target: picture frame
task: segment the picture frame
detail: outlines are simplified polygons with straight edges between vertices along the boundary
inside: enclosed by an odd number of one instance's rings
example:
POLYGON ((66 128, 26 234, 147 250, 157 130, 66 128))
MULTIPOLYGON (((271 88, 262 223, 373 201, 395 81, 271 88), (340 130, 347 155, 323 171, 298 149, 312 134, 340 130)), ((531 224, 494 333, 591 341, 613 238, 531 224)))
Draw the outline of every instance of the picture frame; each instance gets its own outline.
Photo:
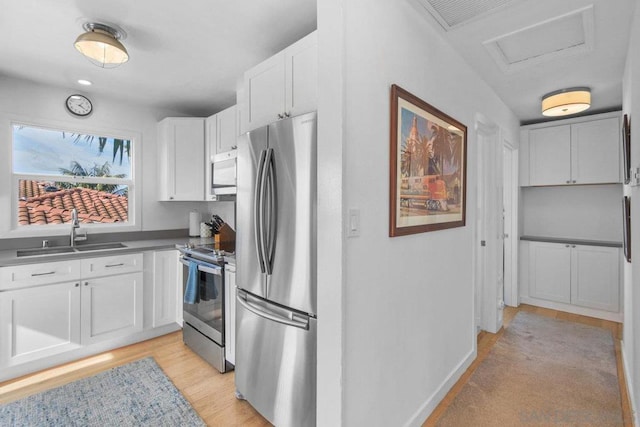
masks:
POLYGON ((631 263, 631 200, 629 196, 624 196, 622 201, 623 213, 623 248, 624 256, 627 262, 631 263))
POLYGON ((467 153, 467 127, 463 124, 414 95, 394 84, 391 88, 390 135, 390 161, 389 236, 394 237, 465 226, 466 221, 467 153))
POLYGON ((622 132, 623 158, 624 184, 629 184, 631 180, 631 166, 630 162, 631 158, 631 133, 630 120, 628 115, 624 113, 623 119, 622 132))

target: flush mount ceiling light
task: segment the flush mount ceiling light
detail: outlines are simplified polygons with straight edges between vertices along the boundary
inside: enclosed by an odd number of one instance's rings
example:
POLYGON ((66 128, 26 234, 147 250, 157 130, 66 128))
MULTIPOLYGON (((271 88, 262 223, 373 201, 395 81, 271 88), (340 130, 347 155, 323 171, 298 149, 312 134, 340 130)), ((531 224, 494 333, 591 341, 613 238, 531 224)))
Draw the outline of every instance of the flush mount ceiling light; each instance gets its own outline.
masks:
POLYGON ((83 25, 83 28, 86 32, 78 36, 74 44, 75 48, 97 66, 104 68, 114 68, 128 61, 129 57, 128 53, 126 49, 119 40, 124 39, 124 32, 107 25, 98 23, 88 22, 83 25))
POLYGON ((591 96, 590 89, 586 87, 576 87, 555 91, 544 95, 542 99, 542 115, 553 117, 575 114, 586 110, 590 108, 591 100, 591 96))

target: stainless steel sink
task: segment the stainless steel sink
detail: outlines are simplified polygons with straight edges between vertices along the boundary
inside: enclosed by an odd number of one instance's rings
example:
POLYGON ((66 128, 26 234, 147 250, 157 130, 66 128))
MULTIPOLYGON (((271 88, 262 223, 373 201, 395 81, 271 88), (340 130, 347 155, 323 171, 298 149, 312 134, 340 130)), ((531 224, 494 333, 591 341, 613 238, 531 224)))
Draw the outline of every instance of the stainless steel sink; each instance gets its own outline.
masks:
POLYGON ((112 242, 108 243, 102 243, 90 244, 75 246, 75 250, 82 252, 86 251, 103 250, 111 249, 126 248, 127 246, 119 242, 112 242))
POLYGON ((62 246, 60 247, 52 247, 31 249, 19 250, 17 252, 18 257, 32 256, 43 255, 48 255, 70 253, 75 252, 74 248, 67 246, 62 246))
POLYGON ((50 255, 70 253, 81 252, 126 248, 127 246, 119 242, 111 242, 109 243, 104 243, 88 244, 74 247, 68 246, 64 246, 40 248, 19 250, 17 252, 17 257, 36 256, 50 255))

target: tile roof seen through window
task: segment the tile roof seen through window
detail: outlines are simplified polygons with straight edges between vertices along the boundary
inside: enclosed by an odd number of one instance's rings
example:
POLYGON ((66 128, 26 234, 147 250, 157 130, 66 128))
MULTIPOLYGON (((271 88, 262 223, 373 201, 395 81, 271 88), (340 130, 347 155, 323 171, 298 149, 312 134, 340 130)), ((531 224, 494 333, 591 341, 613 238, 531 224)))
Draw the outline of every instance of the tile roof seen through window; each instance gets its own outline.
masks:
POLYGON ((26 225, 37 224, 41 225, 71 223, 71 210, 76 208, 80 223, 111 223, 127 221, 128 209, 128 200, 126 196, 114 194, 108 192, 85 188, 59 189, 50 183, 25 180, 19 180, 18 225, 26 225))

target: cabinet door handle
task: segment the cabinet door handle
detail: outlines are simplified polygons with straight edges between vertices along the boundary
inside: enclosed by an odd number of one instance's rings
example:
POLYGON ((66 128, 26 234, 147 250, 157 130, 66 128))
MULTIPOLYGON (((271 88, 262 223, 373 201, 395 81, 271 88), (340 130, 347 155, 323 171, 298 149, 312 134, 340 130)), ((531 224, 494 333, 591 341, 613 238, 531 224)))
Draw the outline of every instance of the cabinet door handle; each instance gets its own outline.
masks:
POLYGON ((290 117, 290 113, 289 112, 285 112, 285 117, 289 118, 290 117))
POLYGON ((566 183, 569 184, 571 183, 571 180, 567 180, 566 183))
POLYGON ((84 281, 84 286, 88 286, 89 284, 89 283, 87 280, 85 283, 84 281))
POLYGON ((80 283, 75 283, 75 287, 79 287, 80 285, 80 283))
POLYGON ((575 248, 576 248, 576 245, 573 245, 570 247, 575 248))
POLYGON ((34 277, 49 275, 55 274, 55 271, 51 271, 53 272, 39 273, 32 273, 31 276, 34 277))
POLYGON ((113 264, 105 265, 106 268, 117 267, 124 266, 124 263, 119 263, 117 264, 113 264))
POLYGON ((573 180, 572 183, 576 183, 576 180, 573 180))
POLYGON ((278 119, 282 119, 285 117, 281 114, 279 114, 277 115, 278 119))
POLYGON ((232 149, 237 149, 237 145, 235 145, 230 148, 232 149))
POLYGON ((566 244, 565 247, 568 248, 571 246, 568 244, 566 244))
POLYGON ((174 196, 170 196, 169 199, 172 200, 174 199, 174 196))

